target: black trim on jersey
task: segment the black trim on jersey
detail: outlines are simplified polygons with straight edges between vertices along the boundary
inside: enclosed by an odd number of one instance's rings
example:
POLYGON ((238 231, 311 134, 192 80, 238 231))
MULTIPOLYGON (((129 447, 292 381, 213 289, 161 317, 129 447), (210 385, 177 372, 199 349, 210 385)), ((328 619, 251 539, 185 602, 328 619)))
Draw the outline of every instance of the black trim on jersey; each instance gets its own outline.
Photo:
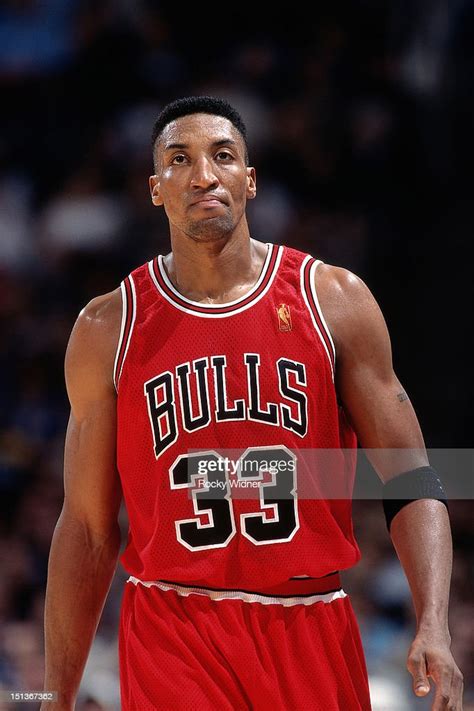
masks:
POLYGON ((116 353, 116 357, 114 365, 114 369, 113 378, 116 391, 118 392, 119 382, 126 356, 127 349, 130 339, 134 323, 136 312, 136 306, 131 283, 131 276, 127 276, 123 281, 122 302, 122 310, 123 324, 120 335, 116 353))
POLYGON ((211 592, 233 592, 256 595, 265 597, 276 598, 289 599, 297 597, 302 598, 308 598, 317 595, 324 595, 336 592, 342 590, 342 586, 337 588, 321 591, 309 593, 294 594, 282 595, 269 592, 232 588, 233 589, 213 588, 207 587, 200 585, 186 584, 174 581, 164 580, 160 579, 156 581, 159 583, 174 585, 184 588, 193 588, 197 590, 205 590, 211 592))
POLYGON ((318 578, 310 576, 301 577, 295 576, 290 577, 289 580, 296 580, 300 581, 309 580, 320 580, 333 575, 339 574, 340 571, 335 570, 337 571, 332 571, 332 572, 318 578))
POLYGON ((155 282, 171 301, 190 312, 202 313, 215 315, 231 313, 247 306, 257 300, 262 294, 275 275, 278 257, 283 247, 269 243, 261 275, 252 289, 245 295, 239 299, 229 304, 215 305, 198 303, 190 300, 180 294, 172 284, 166 272, 162 257, 157 257, 151 261, 151 268, 155 282))
POLYGON ((320 313, 313 294, 313 287, 316 292, 316 285, 311 283, 310 274, 312 267, 318 261, 313 258, 311 258, 306 264, 304 268, 304 290, 312 313, 326 347, 333 371, 335 368, 335 352, 329 336, 328 331, 322 321, 320 313))

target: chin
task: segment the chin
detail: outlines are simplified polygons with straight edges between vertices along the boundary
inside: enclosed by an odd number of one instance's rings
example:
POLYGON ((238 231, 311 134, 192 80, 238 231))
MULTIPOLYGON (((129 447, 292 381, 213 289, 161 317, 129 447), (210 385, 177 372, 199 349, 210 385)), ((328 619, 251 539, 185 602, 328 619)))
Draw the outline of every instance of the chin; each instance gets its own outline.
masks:
POLYGON ((197 242, 212 242, 220 240, 232 232, 235 227, 235 225, 225 218, 217 217, 193 222, 186 231, 191 238, 197 242))

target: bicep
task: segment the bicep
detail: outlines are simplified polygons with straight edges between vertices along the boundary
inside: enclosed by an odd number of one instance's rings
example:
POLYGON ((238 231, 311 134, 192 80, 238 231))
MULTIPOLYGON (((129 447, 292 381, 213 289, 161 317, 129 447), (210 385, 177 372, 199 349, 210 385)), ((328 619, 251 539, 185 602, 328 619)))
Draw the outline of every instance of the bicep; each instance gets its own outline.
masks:
POLYGON ((388 479, 394 475, 428 464, 421 430, 414 410, 394 372, 384 377, 372 366, 359 363, 349 371, 340 367, 337 379, 340 396, 344 409, 356 433, 359 442, 382 479, 388 479))
POLYGON ((390 338, 384 318, 372 294, 362 281, 350 273, 346 273, 339 291, 336 307, 332 306, 334 313, 330 317, 334 325, 337 356, 336 373, 336 386, 340 400, 362 447, 381 478, 385 480, 396 474, 428 464, 422 433, 413 407, 393 369, 390 338))
POLYGON ((103 402, 91 406, 85 416, 77 419, 72 409, 66 436, 64 467, 64 485, 65 491, 64 512, 76 519, 83 521, 88 527, 98 533, 106 532, 116 523, 121 500, 121 489, 116 464, 116 423, 115 402, 103 402))
POLYGON ((64 470, 65 495, 63 513, 83 523, 93 532, 106 535, 116 524, 121 500, 121 488, 116 463, 116 399, 111 376, 117 336, 115 315, 109 313, 101 318, 96 318, 96 313, 81 315, 73 330, 66 355, 66 384, 71 407, 71 412, 66 436, 64 470))

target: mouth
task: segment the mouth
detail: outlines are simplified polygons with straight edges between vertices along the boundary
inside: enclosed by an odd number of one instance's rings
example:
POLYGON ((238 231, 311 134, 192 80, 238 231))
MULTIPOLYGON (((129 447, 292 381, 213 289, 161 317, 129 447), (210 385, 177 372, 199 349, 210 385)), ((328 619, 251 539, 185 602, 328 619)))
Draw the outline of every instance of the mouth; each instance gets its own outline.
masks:
POLYGON ((210 196, 208 197, 204 197, 191 203, 191 207, 196 207, 196 206, 208 209, 218 207, 224 205, 224 202, 218 198, 214 196, 210 196))

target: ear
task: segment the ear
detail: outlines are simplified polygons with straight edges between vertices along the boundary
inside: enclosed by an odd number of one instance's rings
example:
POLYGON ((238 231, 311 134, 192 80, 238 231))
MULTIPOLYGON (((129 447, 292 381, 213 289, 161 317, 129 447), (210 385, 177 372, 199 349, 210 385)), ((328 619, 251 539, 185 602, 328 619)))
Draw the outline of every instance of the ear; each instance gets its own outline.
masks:
POLYGON ((149 179, 149 185, 152 202, 154 206, 160 206, 164 203, 160 195, 160 184, 159 179, 157 175, 152 175, 149 179))
POLYGON ((246 195, 247 199, 254 199, 256 195, 256 177, 255 168, 249 167, 247 169, 247 184, 246 195))

